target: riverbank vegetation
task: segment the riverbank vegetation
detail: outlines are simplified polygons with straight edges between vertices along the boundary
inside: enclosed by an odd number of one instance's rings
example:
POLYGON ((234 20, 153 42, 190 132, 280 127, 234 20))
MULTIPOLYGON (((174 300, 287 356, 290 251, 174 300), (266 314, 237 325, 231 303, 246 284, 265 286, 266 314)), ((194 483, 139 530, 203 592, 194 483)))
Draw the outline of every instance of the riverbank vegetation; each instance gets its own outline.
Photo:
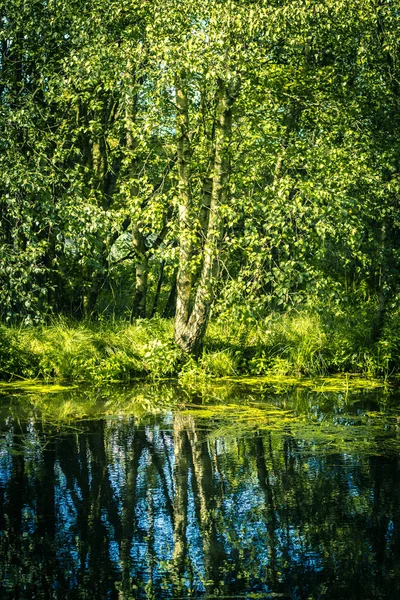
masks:
POLYGON ((39 0, 25 4, 12 0, 2 7, 0 34, 0 369, 3 379, 33 377, 71 381, 107 381, 178 376, 189 379, 249 375, 316 375, 346 371, 387 377, 399 370, 400 199, 400 70, 399 1, 348 0, 338 1, 202 0, 169 1, 101 0, 95 2, 39 0))
POLYGON ((37 378, 49 381, 91 381, 95 382, 130 381, 145 377, 157 379, 177 376, 186 386, 201 385, 213 378, 249 376, 324 376, 337 373, 357 373, 365 377, 390 377, 400 370, 400 329, 395 318, 382 337, 374 343, 369 325, 369 315, 357 312, 351 316, 349 312, 335 318, 306 311, 281 314, 276 313, 263 320, 234 321, 231 316, 210 322, 201 355, 196 359, 186 354, 174 341, 172 320, 160 319, 140 320, 131 325, 127 322, 70 322, 60 319, 48 325, 10 327, 0 325, 0 369, 3 379, 12 380, 37 378))

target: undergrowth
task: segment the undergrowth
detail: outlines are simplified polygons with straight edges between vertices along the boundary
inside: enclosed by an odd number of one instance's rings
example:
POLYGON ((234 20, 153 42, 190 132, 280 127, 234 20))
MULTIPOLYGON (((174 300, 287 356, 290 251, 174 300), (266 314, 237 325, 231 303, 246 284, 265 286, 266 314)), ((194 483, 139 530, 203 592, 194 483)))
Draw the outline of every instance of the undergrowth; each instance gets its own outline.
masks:
POLYGON ((28 328, 12 328, 0 327, 0 370, 4 378, 11 378, 17 376, 26 378, 59 379, 69 381, 129 381, 136 378, 150 376, 156 378, 170 377, 177 373, 182 354, 172 341, 172 324, 165 320, 141 321, 134 325, 121 322, 116 324, 70 323, 61 319, 46 327, 28 328))
POLYGON ((335 315, 305 311, 270 315, 264 319, 235 321, 230 314, 210 323, 204 342, 203 352, 197 360, 185 356, 173 342, 173 321, 162 319, 140 320, 132 325, 125 322, 73 323, 59 318, 48 326, 34 327, 7 327, 0 324, 0 375, 5 380, 38 378, 48 380, 108 382, 106 381, 129 381, 142 377, 157 379, 178 376, 183 385, 197 385, 214 378, 246 376, 319 376, 334 373, 350 372, 370 376, 388 377, 400 371, 400 321, 395 314, 387 324, 379 341, 373 342, 370 315, 358 312, 335 315))

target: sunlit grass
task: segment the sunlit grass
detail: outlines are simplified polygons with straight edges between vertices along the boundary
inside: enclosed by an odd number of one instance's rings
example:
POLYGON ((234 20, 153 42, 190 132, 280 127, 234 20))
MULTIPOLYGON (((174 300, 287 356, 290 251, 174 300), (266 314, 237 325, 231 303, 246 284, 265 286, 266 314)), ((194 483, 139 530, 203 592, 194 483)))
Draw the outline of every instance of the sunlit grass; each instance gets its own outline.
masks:
MULTIPOLYGON (((370 323, 365 315, 357 321, 357 315, 324 316, 308 310, 283 314, 274 313, 265 318, 240 323, 225 316, 211 322, 206 335, 202 352, 197 359, 187 357, 173 342, 173 321, 163 319, 139 320, 133 324, 125 322, 70 322, 64 319, 56 319, 47 326, 25 328, 0 326, 0 373, 3 380, 39 378, 48 381, 54 380, 66 382, 128 382, 140 378, 158 379, 179 376, 182 385, 190 387, 205 385, 211 379, 226 377, 251 377, 286 378, 287 382, 296 377, 313 378, 347 372, 372 379, 378 376, 387 379, 400 370, 400 332, 395 321, 389 324, 379 342, 372 342, 370 323)), ((355 377, 348 377, 349 386, 355 387, 355 377)))
POLYGON ((38 377, 46 380, 111 382, 116 381, 130 381, 139 377, 160 378, 173 375, 177 372, 177 366, 182 354, 172 341, 172 324, 166 320, 139 321, 135 326, 122 322, 114 324, 69 323, 61 319, 46 327, 26 328, 1 328, 1 335, 7 342, 7 357, 0 355, 3 378, 27 378, 38 377))

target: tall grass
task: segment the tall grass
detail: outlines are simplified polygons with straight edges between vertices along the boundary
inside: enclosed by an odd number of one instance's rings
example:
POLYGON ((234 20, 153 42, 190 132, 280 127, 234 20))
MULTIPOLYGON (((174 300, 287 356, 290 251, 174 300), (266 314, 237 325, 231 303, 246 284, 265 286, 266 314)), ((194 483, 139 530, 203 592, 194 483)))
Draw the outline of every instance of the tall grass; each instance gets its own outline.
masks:
POLYGON ((24 378, 40 378, 46 380, 85 381, 129 381, 139 377, 162 378, 180 375, 183 382, 219 377, 246 375, 298 375, 312 376, 342 372, 353 372, 374 376, 388 376, 400 370, 400 320, 397 315, 393 315, 379 341, 373 343, 371 317, 368 313, 320 314, 316 311, 304 310, 285 314, 271 314, 264 320, 237 322, 227 316, 214 321, 209 325, 202 354, 197 361, 184 356, 173 342, 173 321, 156 318, 139 321, 132 325, 125 322, 75 323, 62 319, 55 320, 48 326, 29 328, 0 326, 0 374, 3 379, 24 378))
POLYGON ((135 325, 129 325, 123 322, 110 324, 73 323, 60 319, 53 322, 50 326, 33 328, 0 328, 0 342, 4 340, 4 348, 7 348, 10 359, 6 362, 0 347, 0 368, 5 376, 39 377, 45 379, 59 379, 69 381, 128 381, 138 377, 148 376, 157 378, 170 376, 176 374, 181 357, 181 353, 172 342, 172 323, 166 320, 142 321, 135 325))
POLYGON ((208 354, 207 359, 207 368, 211 373, 213 356, 221 364, 221 353, 226 353, 231 365, 233 359, 235 372, 252 375, 296 375, 315 376, 333 373, 348 372, 361 373, 367 376, 389 376, 400 371, 400 316, 394 313, 388 321, 379 342, 373 340, 373 325, 374 313, 373 308, 367 306, 364 310, 356 309, 337 314, 333 311, 304 310, 282 314, 270 314, 267 318, 238 323, 228 315, 210 325, 205 342, 208 354))

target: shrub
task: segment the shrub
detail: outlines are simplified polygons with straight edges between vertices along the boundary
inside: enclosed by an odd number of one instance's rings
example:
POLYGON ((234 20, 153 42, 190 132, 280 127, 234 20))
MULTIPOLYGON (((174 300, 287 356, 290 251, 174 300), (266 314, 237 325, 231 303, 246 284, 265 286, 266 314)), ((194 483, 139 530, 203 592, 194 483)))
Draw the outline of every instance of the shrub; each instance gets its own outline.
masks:
POLYGON ((200 360, 200 366, 206 373, 215 377, 220 377, 237 375, 239 372, 238 366, 240 354, 228 349, 211 352, 204 351, 200 360))
POLYGON ((0 372, 3 378, 8 379, 15 377, 32 378, 36 376, 39 368, 39 360, 36 354, 24 345, 23 329, 18 329, 10 328, 0 325, 0 372))

